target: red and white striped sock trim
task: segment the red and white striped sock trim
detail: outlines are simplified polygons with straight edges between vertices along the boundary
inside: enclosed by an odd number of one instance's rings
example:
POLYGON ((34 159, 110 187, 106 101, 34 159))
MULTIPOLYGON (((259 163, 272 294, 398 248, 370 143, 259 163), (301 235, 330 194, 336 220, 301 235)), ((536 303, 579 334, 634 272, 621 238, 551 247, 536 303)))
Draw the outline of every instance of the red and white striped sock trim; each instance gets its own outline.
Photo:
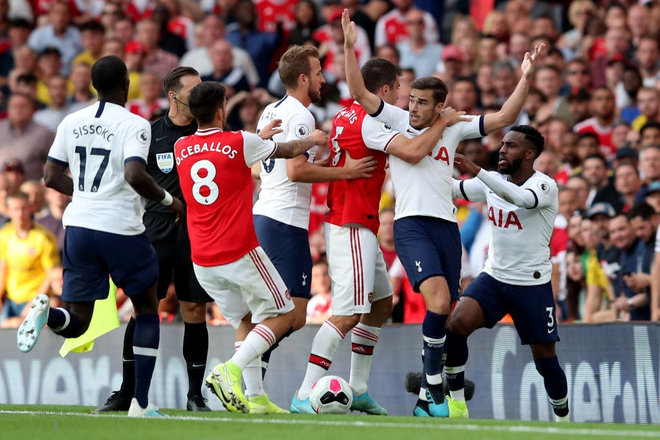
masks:
POLYGON ((234 343, 235 349, 235 351, 239 351, 238 350, 242 345, 244 341, 237 341, 234 343))
POLYGON ((361 328, 356 326, 357 327, 354 327, 352 331, 353 335, 372 341, 374 344, 377 343, 378 339, 378 335, 375 334, 367 331, 361 328))
POLYGON ((331 322, 329 321, 325 321, 323 325, 327 325, 336 331, 342 340, 343 339, 345 338, 345 334, 335 325, 331 322))
POLYGON ((262 337, 267 342, 269 346, 272 346, 277 340, 273 332, 267 327, 261 324, 255 326, 252 331, 262 337))
POLYGON ((282 297, 282 294, 278 291, 277 285, 274 281, 271 276, 256 250, 255 248, 248 253, 254 264, 272 295, 274 299, 275 303, 277 309, 284 307, 285 303, 282 297))

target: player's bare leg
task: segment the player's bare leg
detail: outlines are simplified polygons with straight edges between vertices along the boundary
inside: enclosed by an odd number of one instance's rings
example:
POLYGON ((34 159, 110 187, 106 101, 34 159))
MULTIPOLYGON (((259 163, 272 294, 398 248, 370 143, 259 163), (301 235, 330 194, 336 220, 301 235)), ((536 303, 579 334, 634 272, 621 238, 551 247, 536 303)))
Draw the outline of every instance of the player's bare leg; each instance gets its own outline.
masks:
POLYGON ((545 387, 558 422, 569 421, 568 393, 567 380, 565 374, 558 361, 555 349, 555 342, 541 344, 531 344, 532 353, 537 370, 543 377, 545 387))
POLYGON ((206 369, 206 365, 209 341, 208 330, 206 325, 207 303, 199 303, 184 301, 180 301, 180 306, 184 321, 183 356, 186 363, 189 382, 186 407, 190 411, 206 412, 210 410, 202 397, 201 390, 206 369))
POLYGON ((424 298, 427 311, 422 327, 424 350, 424 368, 418 403, 414 411, 415 415, 424 416, 418 409, 425 411, 425 407, 428 406, 428 414, 435 417, 448 417, 448 410, 443 389, 442 378, 444 348, 446 337, 446 325, 451 305, 451 297, 448 284, 445 278, 440 276, 433 276, 423 281, 420 286, 420 290, 424 298))

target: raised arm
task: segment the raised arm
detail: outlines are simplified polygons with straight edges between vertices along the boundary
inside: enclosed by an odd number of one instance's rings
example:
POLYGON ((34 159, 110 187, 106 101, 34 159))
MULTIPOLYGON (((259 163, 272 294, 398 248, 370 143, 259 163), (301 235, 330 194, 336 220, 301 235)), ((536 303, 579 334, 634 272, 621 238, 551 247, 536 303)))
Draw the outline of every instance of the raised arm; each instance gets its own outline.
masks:
POLYGON ((293 159, 287 160, 287 175, 292 182, 317 183, 331 182, 341 180, 351 180, 361 178, 368 178, 372 177, 371 172, 377 168, 377 161, 372 156, 356 159, 351 158, 348 151, 344 151, 346 158, 343 167, 327 167, 308 162, 306 157, 300 156, 293 159))
POLYGON ((523 74, 513 94, 506 101, 499 112, 485 115, 484 118, 484 130, 486 134, 511 125, 516 121, 522 110, 524 104, 527 98, 528 91, 533 77, 534 71, 538 57, 545 46, 542 42, 540 45, 535 47, 534 54, 526 53, 521 67, 523 74))
POLYGON ((320 130, 315 130, 306 138, 298 140, 294 140, 277 144, 277 148, 271 157, 274 158, 293 158, 303 154, 315 145, 320 145, 327 144, 328 140, 328 135, 324 132, 320 130))
POLYGON ((344 45, 346 78, 351 96, 360 103, 360 104, 369 114, 373 114, 377 112, 381 104, 381 99, 377 96, 366 89, 359 66, 354 47, 357 37, 356 26, 354 22, 350 21, 348 10, 344 9, 342 16, 342 26, 344 34, 344 45))

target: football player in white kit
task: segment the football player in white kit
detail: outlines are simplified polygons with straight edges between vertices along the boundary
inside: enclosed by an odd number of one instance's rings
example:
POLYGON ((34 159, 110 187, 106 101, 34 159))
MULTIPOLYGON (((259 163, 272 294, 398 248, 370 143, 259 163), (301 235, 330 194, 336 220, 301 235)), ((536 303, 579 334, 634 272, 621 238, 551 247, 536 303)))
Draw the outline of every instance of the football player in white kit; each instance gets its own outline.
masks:
MULTIPOLYGON (((284 280, 295 304, 293 332, 302 328, 306 321, 306 309, 310 296, 312 262, 308 238, 312 184, 332 181, 371 177, 369 173, 377 167, 372 155, 356 161, 348 158, 344 167, 327 167, 314 164, 317 151, 316 145, 304 155, 291 159, 270 159, 260 163, 261 192, 253 210, 255 228, 260 244, 284 280)), ((278 71, 287 93, 281 100, 266 106, 258 123, 258 132, 274 120, 281 120, 281 132, 271 138, 277 142, 284 142, 306 138, 315 130, 315 119, 307 107, 320 99, 320 91, 324 81, 317 48, 307 46, 293 46, 280 58, 278 71)), ((262 365, 265 373, 271 352, 276 348, 276 344, 262 356, 262 365)), ((245 380, 250 381, 248 373, 245 380)))
MULTIPOLYGON (((446 336, 446 323, 453 303, 458 297, 462 250, 452 197, 452 176, 455 150, 461 140, 483 136, 514 123, 523 107, 532 78, 536 61, 543 45, 535 48, 534 54, 527 53, 522 64, 522 76, 516 89, 499 112, 475 117, 470 122, 460 122, 447 128, 431 153, 416 165, 409 163, 390 155, 390 168, 396 197, 394 235, 397 253, 415 290, 423 295, 428 310, 422 326, 424 353, 424 375, 419 397, 413 414, 422 417, 449 417, 449 411, 442 385, 443 355, 446 336)), ((448 91, 447 87, 439 78, 425 77, 416 79, 412 86, 408 112, 386 103, 366 89, 362 80, 353 45, 356 39, 355 26, 345 9, 342 19, 345 41, 346 76, 351 94, 371 116, 391 126, 392 130, 410 137, 416 137, 434 123, 443 107, 448 91)))
POLYGON ((461 155, 456 155, 455 162, 462 172, 477 176, 471 180, 453 181, 453 197, 473 201, 486 201, 491 235, 488 257, 483 270, 460 297, 448 323, 446 372, 450 392, 449 405, 450 417, 469 417, 462 389, 465 366, 468 357, 467 336, 481 327, 491 328, 508 313, 512 316, 522 344, 530 345, 537 370, 543 377, 546 389, 557 420, 568 420, 568 391, 566 377, 558 361, 554 345, 558 340, 555 304, 551 284, 552 267, 549 244, 558 210, 558 189, 555 181, 544 174, 534 170, 534 160, 543 152, 544 138, 534 127, 514 126, 504 137, 499 153, 498 172, 487 172, 461 155))
POLYGON ((182 219, 185 215, 182 203, 158 186, 146 171, 151 132, 149 122, 132 114, 125 107, 129 84, 128 69, 120 58, 109 56, 101 59, 92 66, 92 83, 98 92, 99 102, 66 117, 60 125, 48 155, 44 176, 46 186, 74 197, 64 213, 63 224, 66 229, 63 257, 63 308, 50 308, 47 295, 37 295, 30 311, 18 330, 17 341, 20 351, 27 352, 33 348, 43 327, 47 324, 53 332, 67 338, 76 338, 88 329, 96 300, 106 299, 109 291, 109 274, 132 300, 136 315, 135 335, 133 340, 136 378, 134 396, 128 413, 129 417, 163 417, 156 407, 148 402, 148 393, 159 344, 159 321, 156 289, 159 272, 156 254, 148 239, 142 222, 140 196, 166 204, 182 219), (72 177, 65 174, 68 168, 72 177))

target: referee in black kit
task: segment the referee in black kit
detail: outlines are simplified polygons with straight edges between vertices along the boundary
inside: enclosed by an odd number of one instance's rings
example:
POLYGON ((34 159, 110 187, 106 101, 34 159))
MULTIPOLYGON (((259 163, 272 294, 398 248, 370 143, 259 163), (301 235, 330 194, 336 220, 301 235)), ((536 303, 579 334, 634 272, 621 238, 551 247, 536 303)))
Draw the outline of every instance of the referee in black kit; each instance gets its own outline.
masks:
MULTIPOLYGON (((187 411, 210 411, 201 394, 201 388, 204 378, 208 348, 208 331, 206 325, 207 304, 213 301, 198 283, 193 270, 189 238, 185 222, 175 223, 176 217, 173 212, 158 202, 147 201, 145 214, 143 219, 147 234, 158 256, 160 275, 158 283, 158 300, 165 298, 171 281, 173 280, 183 316, 185 327, 183 342, 183 355, 186 362, 189 381, 187 411)), ((168 114, 150 125, 152 134, 147 167, 147 173, 163 188, 175 197, 183 200, 174 159, 174 144, 180 137, 194 134, 197 129, 197 124, 190 112, 187 102, 191 90, 201 82, 198 72, 193 68, 180 66, 173 69, 164 77, 163 86, 170 105, 168 114)), ((123 351, 123 380, 120 390, 115 392, 95 411, 127 411, 134 393, 135 379, 135 363, 133 349, 133 340, 135 321, 132 317, 125 332, 123 351)))

